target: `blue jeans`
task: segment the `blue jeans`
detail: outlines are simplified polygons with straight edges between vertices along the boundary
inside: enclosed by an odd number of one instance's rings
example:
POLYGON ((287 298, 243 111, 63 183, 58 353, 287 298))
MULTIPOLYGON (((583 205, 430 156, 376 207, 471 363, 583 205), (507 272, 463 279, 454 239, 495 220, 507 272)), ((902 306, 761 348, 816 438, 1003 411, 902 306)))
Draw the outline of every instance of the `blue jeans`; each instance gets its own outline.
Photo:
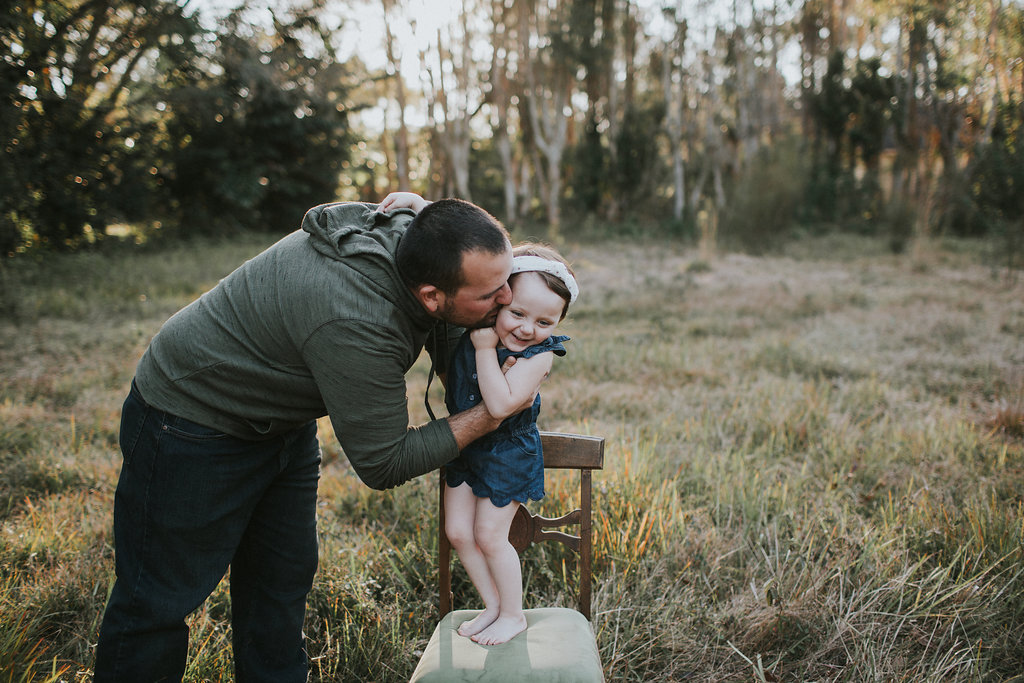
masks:
POLYGON ((123 406, 120 435, 123 462, 114 502, 115 582, 100 629, 94 679, 97 683, 119 681, 138 683, 181 680, 189 647, 186 617, 205 601, 229 568, 235 674, 240 683, 255 681, 302 682, 307 679, 308 663, 302 630, 306 600, 317 566, 316 501, 320 454, 315 422, 264 442, 241 440, 153 408, 145 402, 134 385, 123 406))

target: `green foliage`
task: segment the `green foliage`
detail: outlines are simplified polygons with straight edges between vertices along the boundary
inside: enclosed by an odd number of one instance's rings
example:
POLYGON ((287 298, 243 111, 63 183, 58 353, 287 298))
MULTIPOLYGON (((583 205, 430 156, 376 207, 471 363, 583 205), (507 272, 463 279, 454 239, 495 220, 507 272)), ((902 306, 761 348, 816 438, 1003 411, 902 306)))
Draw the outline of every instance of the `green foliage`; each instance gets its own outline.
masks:
POLYGON ((844 73, 844 61, 841 51, 832 51, 820 91, 811 97, 811 111, 815 126, 815 137, 810 141, 814 164, 808 178, 807 201, 803 211, 805 222, 834 221, 840 216, 841 186, 844 182, 843 150, 845 139, 844 134, 850 110, 849 98, 843 83, 844 73))
POLYGON ((95 6, 80 0, 67 4, 48 2, 13 5, 4 11, 0 40, 6 54, 0 66, 0 135, 4 142, 0 181, 5 189, 0 204, 0 255, 35 247, 70 250, 104 239, 109 224, 130 222, 146 227, 175 226, 182 235, 238 228, 293 229, 310 206, 335 198, 339 170, 350 140, 343 102, 346 77, 317 21, 315 8, 298 8, 276 22, 272 31, 258 35, 235 14, 213 34, 202 30, 194 14, 186 15, 184 5, 166 0, 116 0, 95 6))
POLYGON ((720 239, 725 246, 759 254, 783 245, 791 235, 809 183, 813 184, 816 179, 810 179, 797 139, 778 143, 773 148, 762 148, 742 172, 734 187, 734 198, 726 207, 721 218, 720 239))
POLYGON ((814 98, 812 110, 823 140, 827 147, 825 153, 826 157, 825 166, 838 169, 842 162, 845 133, 852 107, 848 90, 844 82, 846 76, 843 52, 835 49, 829 56, 826 73, 823 79, 821 89, 814 98))
POLYGON ((850 98, 852 102, 851 121, 848 133, 851 146, 855 152, 859 152, 859 160, 865 170, 855 196, 856 207, 850 207, 850 213, 868 222, 878 217, 885 211, 884 200, 880 184, 880 157, 885 147, 887 134, 892 121, 893 111, 892 101, 895 95, 894 80, 880 75, 881 61, 878 57, 856 62, 850 86, 850 98))
POLYGON ((881 75, 881 60, 874 58, 857 60, 849 74, 841 51, 832 51, 828 61, 828 67, 820 91, 813 96, 811 110, 818 134, 812 142, 814 164, 808 176, 807 200, 800 210, 802 220, 807 223, 827 222, 847 226, 854 230, 875 232, 885 225, 884 216, 888 211, 882 191, 879 165, 881 155, 892 133, 896 112, 894 105, 897 79, 881 75))
POLYGON ((138 165, 135 143, 149 143, 142 134, 166 84, 194 58, 198 25, 175 3, 164 0, 116 0, 95 6, 79 0, 71 3, 42 2, 8 6, 0 29, 0 44, 5 54, 0 85, 3 101, 0 135, 3 140, 4 198, 0 208, 0 248, 5 255, 29 245, 67 250, 102 239, 109 222, 139 217, 139 180, 151 164, 138 165))
POLYGON ((568 155, 566 186, 569 204, 575 212, 587 215, 597 215, 601 210, 605 197, 610 190, 609 183, 609 156, 597 123, 592 116, 588 116, 583 134, 568 155))
MULTIPOLYGON (((899 199, 893 199, 881 209, 880 214, 867 214, 877 227, 877 234, 887 237, 890 249, 894 253, 903 253, 913 235, 915 225, 918 219, 915 207, 909 202, 899 199)), ((859 225, 872 225, 871 221, 865 220, 859 225)))
POLYGON ((614 53, 613 35, 606 29, 600 31, 601 21, 608 21, 608 4, 591 0, 567 0, 554 5, 555 16, 548 37, 551 43, 551 49, 557 62, 567 65, 581 65, 590 79, 598 79, 605 73, 614 53))
POLYGON ((610 169, 610 194, 625 213, 641 206, 644 201, 654 196, 654 189, 661 177, 664 162, 659 153, 658 131, 660 131, 665 114, 665 105, 661 101, 641 104, 636 104, 626 109, 621 125, 615 138, 611 143, 615 149, 610 169))
POLYGON ((504 188, 504 180, 499 152, 491 139, 474 142, 470 150, 469 165, 469 187, 474 203, 484 207, 508 225, 512 225, 517 217, 506 215, 504 188))
POLYGON ((329 44, 310 45, 301 38, 316 20, 310 10, 296 10, 288 23, 277 21, 273 34, 249 36, 238 14, 227 19, 214 56, 220 75, 197 74, 168 95, 171 115, 166 123, 165 164, 161 172, 173 220, 182 234, 215 233, 241 228, 286 231, 296 228, 307 208, 335 198, 339 172, 350 142, 346 113, 343 109, 345 72, 334 60, 329 44))
POLYGON ((987 230, 999 236, 1005 265, 1009 267, 1019 267, 1021 255, 1024 248, 1024 139, 1024 114, 1021 102, 1010 101, 1001 104, 991 141, 981 146, 976 155, 976 163, 970 189, 974 204, 980 219, 987 230))
MULTIPOLYGON (((564 155, 564 209, 615 222, 632 219, 628 234, 691 237, 707 199, 721 206, 747 203, 740 193, 749 189, 751 144, 772 145, 799 125, 810 162, 798 218, 807 226, 883 235, 896 251, 905 248, 916 224, 923 234, 994 235, 1002 239, 1001 253, 1019 254, 1020 233, 998 195, 1011 196, 1020 127, 1004 120, 1019 116, 1020 80, 1015 76, 1024 20, 1020 2, 1003 3, 995 14, 983 0, 845 4, 838 9, 818 0, 792 4, 793 26, 765 7, 701 18, 698 5, 663 11, 661 29, 649 30, 658 8, 603 0, 566 0, 555 3, 506 3, 493 24, 488 3, 467 4, 467 25, 510 32, 495 43, 511 66, 506 87, 481 91, 483 98, 471 117, 474 132, 498 91, 512 94, 511 135, 520 183, 539 156, 524 105, 543 90, 572 91, 569 151, 564 155), (669 227, 660 224, 673 191, 665 162, 677 150, 685 164, 685 214, 669 227), (667 100, 679 115, 680 149, 668 151, 660 108, 667 100), (777 57, 790 48, 800 49, 799 101, 777 57)), ((375 135, 362 143, 371 153, 348 164, 354 138, 345 115, 355 99, 382 95, 355 56, 343 67, 332 50, 345 35, 333 29, 324 0, 308 0, 255 17, 252 5, 206 30, 196 19, 197 4, 175 0, 34 0, 4 4, 0 19, 0 256, 36 248, 71 250, 88 247, 114 232, 191 234, 294 225, 310 205, 337 197, 335 182, 342 168, 352 197, 372 200, 391 178, 375 135)), ((492 211, 503 205, 501 167, 486 140, 474 140, 472 197, 492 211)), ((543 208, 533 195, 520 214, 544 221, 543 208)), ((432 188, 445 185, 436 168, 429 173, 432 188)), ((422 144, 419 169, 433 163, 422 144)), ((414 97, 409 106, 423 108, 431 104, 414 97)), ((382 41, 381 36, 360 36, 361 43, 382 41)), ((547 173, 534 168, 531 183, 547 173)))

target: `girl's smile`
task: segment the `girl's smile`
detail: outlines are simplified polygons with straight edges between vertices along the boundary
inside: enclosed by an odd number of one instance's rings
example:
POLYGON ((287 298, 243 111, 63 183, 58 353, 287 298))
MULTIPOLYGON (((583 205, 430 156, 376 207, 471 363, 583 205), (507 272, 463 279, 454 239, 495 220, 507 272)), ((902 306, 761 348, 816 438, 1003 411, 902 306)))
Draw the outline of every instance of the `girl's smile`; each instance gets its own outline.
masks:
POLYGON ((535 272, 523 272, 514 278, 512 286, 512 302, 500 310, 495 323, 495 330, 502 345, 512 351, 522 351, 528 347, 542 342, 553 334, 564 310, 565 302, 558 294, 551 290, 541 276, 535 272))

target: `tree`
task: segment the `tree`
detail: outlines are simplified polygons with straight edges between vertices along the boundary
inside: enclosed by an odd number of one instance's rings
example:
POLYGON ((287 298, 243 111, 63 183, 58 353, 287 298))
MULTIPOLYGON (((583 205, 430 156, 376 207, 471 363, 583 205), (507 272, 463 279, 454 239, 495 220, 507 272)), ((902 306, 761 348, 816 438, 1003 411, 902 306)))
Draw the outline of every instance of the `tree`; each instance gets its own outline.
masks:
MULTIPOLYGON (((950 229, 967 234, 992 232, 995 221, 981 220, 975 179, 1012 164, 993 152, 996 134, 1006 155, 1016 149, 1020 128, 1006 124, 1003 108, 1021 100, 1021 6, 1017 0, 767 0, 755 3, 674 2, 668 11, 631 0, 469 0, 422 54, 425 104, 398 74, 402 47, 389 29, 410 14, 402 0, 369 3, 389 17, 382 39, 387 61, 380 75, 360 74, 389 114, 380 144, 394 184, 406 186, 426 167, 425 195, 485 193, 490 203, 503 204, 508 222, 540 209, 556 237, 565 207, 614 220, 637 205, 683 218, 689 210, 763 206, 737 197, 780 173, 806 180, 803 216, 824 223, 877 230, 877 216, 924 229, 950 229), (799 63, 798 93, 786 90, 779 59, 796 53, 799 63), (419 105, 429 124, 419 142, 405 115, 419 105), (786 144, 789 130, 802 130, 802 151, 786 144)), ((0 254, 16 250, 28 240, 68 250, 101 238, 109 221, 180 222, 189 229, 286 223, 307 204, 329 198, 352 139, 347 123, 358 57, 340 66, 330 47, 338 37, 321 0, 277 17, 274 26, 253 27, 242 14, 207 32, 174 0, 30 0, 0 13, 0 131, 3 135, 0 181, 8 191, 0 199, 0 254)), ((360 165, 346 167, 362 198, 377 197, 380 153, 373 138, 360 165)), ((782 221, 794 187, 782 184, 788 200, 767 207, 782 221)))
POLYGON ((851 79, 847 99, 850 105, 848 135, 850 146, 850 176, 854 175, 858 160, 863 169, 863 174, 855 201, 861 214, 867 214, 873 218, 882 215, 885 209, 880 177, 880 161, 893 120, 893 101, 896 91, 894 79, 881 75, 881 62, 878 57, 858 61, 851 79))
POLYGON ((471 7, 463 0, 457 35, 447 34, 439 28, 432 48, 437 59, 431 59, 425 53, 421 59, 427 79, 427 94, 433 125, 433 134, 443 151, 451 190, 446 192, 470 200, 469 167, 472 140, 470 127, 472 119, 483 106, 483 94, 478 84, 485 82, 484 69, 474 58, 471 48, 473 34, 470 25, 471 7))
POLYGON ((515 16, 510 5, 501 0, 491 0, 490 7, 492 30, 491 51, 491 64, 489 78, 490 87, 486 101, 489 108, 493 141, 500 160, 506 221, 514 221, 519 217, 518 194, 518 169, 522 164, 521 154, 516 153, 513 142, 516 108, 521 88, 514 75, 515 63, 519 56, 516 52, 515 29, 515 16))
POLYGON ((666 112, 664 128, 668 138, 673 175, 672 191, 673 203, 673 216, 677 221, 682 220, 686 206, 686 173, 682 142, 687 104, 686 72, 683 63, 686 44, 687 22, 679 13, 678 9, 664 8, 663 14, 670 28, 670 36, 663 47, 662 56, 662 94, 664 99, 666 112))
POLYGON ((1020 143, 1024 134, 1024 101, 1018 99, 999 104, 990 139, 980 144, 977 151, 971 187, 972 199, 981 219, 985 231, 1002 237, 1001 253, 1008 268, 1019 267, 1021 253, 1024 246, 1024 194, 1020 191, 1024 183, 1024 149, 1020 143))
POLYGON ((396 46, 397 42, 391 29, 391 21, 396 0, 382 0, 385 22, 385 46, 389 81, 394 89, 394 102, 398 111, 397 122, 398 128, 394 138, 395 156, 395 168, 397 184, 397 189, 406 190, 410 188, 409 150, 409 136, 406 118, 407 97, 405 83, 400 71, 401 56, 396 46))
POLYGON ((560 206, 562 187, 562 159, 568 143, 569 123, 572 117, 572 95, 575 90, 576 65, 570 50, 565 49, 561 39, 565 26, 556 8, 532 0, 519 3, 519 53, 523 62, 525 85, 524 99, 530 123, 530 144, 545 158, 542 164, 538 158, 534 166, 540 180, 541 195, 544 201, 549 232, 553 239, 557 237, 560 225, 560 206))
POLYGON ((65 3, 48 0, 32 0, 6 8, 0 41, 3 48, 3 119, 5 192, 0 209, 0 245, 6 254, 28 240, 57 249, 69 249, 103 237, 108 222, 137 214, 146 202, 118 190, 127 177, 139 189, 138 168, 153 168, 142 159, 153 117, 139 114, 155 111, 163 86, 194 66, 198 53, 199 26, 178 4, 164 0, 74 0, 65 3))
POLYGON ((574 0, 565 4, 563 20, 551 37, 553 47, 569 65, 576 64, 581 97, 582 135, 573 135, 572 150, 565 170, 567 192, 575 206, 591 215, 606 212, 608 203, 616 196, 612 190, 611 163, 616 151, 613 145, 620 117, 614 107, 616 86, 613 71, 619 35, 617 29, 617 2, 613 0, 574 0))
POLYGON ((350 139, 345 102, 347 73, 334 56, 330 33, 324 29, 315 6, 294 9, 287 16, 274 16, 272 31, 246 25, 240 9, 225 19, 213 58, 219 75, 198 74, 168 95, 170 114, 164 146, 165 163, 160 172, 173 218, 183 232, 214 232, 240 228, 286 230, 296 228, 308 207, 335 199, 340 171, 350 139))

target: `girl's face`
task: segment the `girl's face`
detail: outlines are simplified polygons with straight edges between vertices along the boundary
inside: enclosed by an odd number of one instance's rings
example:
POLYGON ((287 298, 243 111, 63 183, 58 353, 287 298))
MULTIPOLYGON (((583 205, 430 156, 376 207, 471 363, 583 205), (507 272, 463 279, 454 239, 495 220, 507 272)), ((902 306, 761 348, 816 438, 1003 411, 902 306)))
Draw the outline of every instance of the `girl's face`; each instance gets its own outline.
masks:
POLYGON ((522 351, 528 347, 542 342, 554 333, 564 308, 565 302, 561 297, 549 288, 540 275, 534 272, 524 272, 515 277, 512 286, 512 302, 499 311, 495 325, 495 329, 501 344, 510 351, 522 351))

